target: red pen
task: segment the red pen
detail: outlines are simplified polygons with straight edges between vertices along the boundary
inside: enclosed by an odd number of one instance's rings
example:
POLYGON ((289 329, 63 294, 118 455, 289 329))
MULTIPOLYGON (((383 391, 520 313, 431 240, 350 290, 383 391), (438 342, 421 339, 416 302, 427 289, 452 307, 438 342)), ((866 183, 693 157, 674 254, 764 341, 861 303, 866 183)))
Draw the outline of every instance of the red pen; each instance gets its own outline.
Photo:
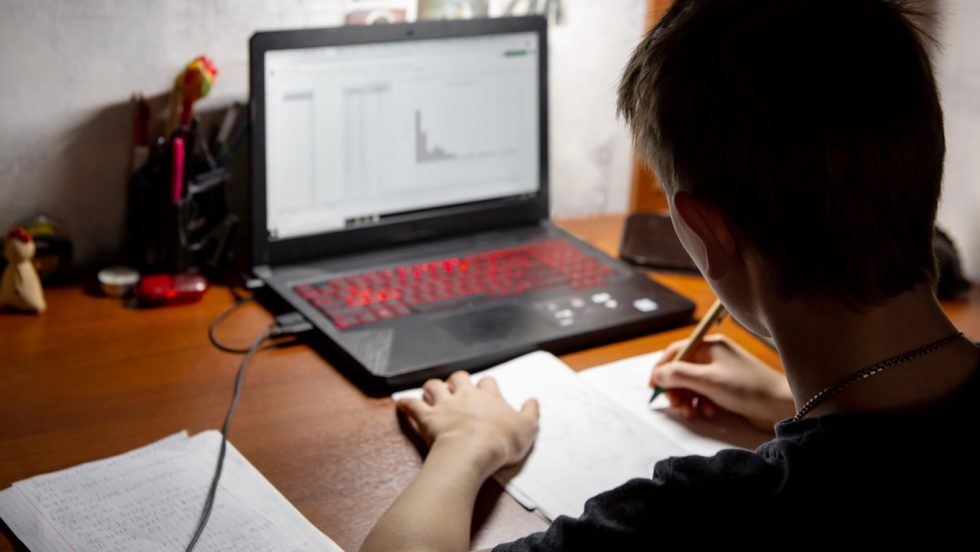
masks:
POLYGON ((183 192, 184 161, 185 159, 185 143, 182 137, 178 136, 173 139, 172 148, 172 165, 171 169, 172 177, 171 187, 172 201, 175 205, 179 203, 183 192))

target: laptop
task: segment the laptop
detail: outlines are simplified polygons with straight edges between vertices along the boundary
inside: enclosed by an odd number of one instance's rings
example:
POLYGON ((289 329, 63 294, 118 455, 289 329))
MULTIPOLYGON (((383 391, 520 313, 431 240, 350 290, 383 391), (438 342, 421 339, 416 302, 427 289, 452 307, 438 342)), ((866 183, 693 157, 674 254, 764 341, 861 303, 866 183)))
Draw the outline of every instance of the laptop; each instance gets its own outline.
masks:
POLYGON ((275 293, 312 322, 349 364, 390 387, 406 387, 459 370, 478 370, 539 348, 561 353, 689 322, 694 304, 554 226, 548 219, 548 121, 546 20, 540 16, 256 33, 250 42, 252 152, 251 241, 253 271, 275 293))

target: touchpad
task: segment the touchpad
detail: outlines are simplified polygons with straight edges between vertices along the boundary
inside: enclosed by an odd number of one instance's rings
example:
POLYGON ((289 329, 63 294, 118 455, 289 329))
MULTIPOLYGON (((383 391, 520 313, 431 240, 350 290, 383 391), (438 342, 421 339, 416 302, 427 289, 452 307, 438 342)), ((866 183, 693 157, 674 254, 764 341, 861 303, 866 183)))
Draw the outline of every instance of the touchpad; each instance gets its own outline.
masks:
POLYGON ((461 343, 469 345, 473 343, 504 340, 512 340, 528 336, 535 325, 533 314, 523 307, 514 305, 505 305, 484 310, 470 311, 464 314, 455 315, 441 320, 435 323, 440 327, 458 339, 461 343))

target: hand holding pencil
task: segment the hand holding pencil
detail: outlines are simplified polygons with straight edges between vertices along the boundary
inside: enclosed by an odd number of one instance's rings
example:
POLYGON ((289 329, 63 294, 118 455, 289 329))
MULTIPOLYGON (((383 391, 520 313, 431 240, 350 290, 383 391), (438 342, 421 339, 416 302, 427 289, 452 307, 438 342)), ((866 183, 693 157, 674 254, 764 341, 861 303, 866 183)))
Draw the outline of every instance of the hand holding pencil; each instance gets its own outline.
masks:
POLYGON ((673 343, 665 349, 664 354, 654 367, 650 382, 651 387, 657 386, 669 395, 673 407, 681 409, 688 418, 699 416, 712 417, 717 407, 743 416, 760 429, 771 431, 777 421, 792 416, 795 412, 795 405, 784 375, 764 363, 730 339, 720 335, 706 336, 708 330, 720 320, 722 307, 717 302, 700 323, 690 339, 673 343))
MULTIPOLYGON (((716 300, 707 313, 699 323, 684 347, 676 357, 677 361, 687 361, 692 352, 698 348, 710 328, 721 322, 727 312, 720 300, 716 300)), ((651 404, 664 390, 658 385, 654 387, 653 393, 649 401, 651 404)))

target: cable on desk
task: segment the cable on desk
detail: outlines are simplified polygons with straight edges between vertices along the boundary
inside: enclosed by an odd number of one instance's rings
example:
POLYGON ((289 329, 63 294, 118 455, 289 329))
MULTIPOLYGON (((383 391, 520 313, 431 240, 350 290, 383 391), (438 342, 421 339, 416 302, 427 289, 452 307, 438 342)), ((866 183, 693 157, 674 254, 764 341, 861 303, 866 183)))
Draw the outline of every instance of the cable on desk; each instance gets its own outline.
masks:
MULTIPOLYGON (((285 337, 293 337, 313 329, 312 324, 308 322, 302 314, 294 311, 286 314, 277 316, 274 324, 270 327, 269 338, 274 339, 285 337)), ((208 334, 210 342, 218 349, 225 352, 237 354, 246 354, 250 348, 242 348, 225 345, 218 340, 216 333, 219 324, 242 305, 249 302, 254 301, 254 297, 241 297, 216 317, 209 326, 208 334)), ((274 342, 268 348, 287 346, 297 342, 296 340, 274 342)))
POLYGON ((271 337, 276 328, 276 324, 271 324, 257 336, 249 348, 244 351, 245 355, 241 362, 234 385, 232 398, 222 428, 222 438, 215 470, 198 524, 193 536, 187 547, 185 552, 191 552, 201 535, 211 514, 218 484, 222 471, 226 450, 230 422, 238 402, 246 368, 254 355, 262 344, 271 337))
MULTIPOLYGON (((248 348, 237 348, 226 346, 217 340, 215 333, 218 324, 243 304, 252 301, 253 297, 242 297, 213 320, 209 328, 209 337, 213 345, 224 352, 241 353, 245 355, 240 364, 235 380, 232 398, 222 426, 222 438, 215 470, 199 521, 192 538, 185 551, 191 552, 199 539, 211 514, 226 452, 228 433, 232 417, 238 402, 247 366, 256 353, 263 350, 262 346, 264 342, 284 337, 296 336, 313 329, 313 325, 305 319, 301 313, 293 312, 279 316, 258 335, 248 348)), ((278 346, 274 344, 269 347, 278 346)))
POLYGON ((232 305, 219 314, 211 323, 208 331, 210 342, 218 349, 225 352, 239 354, 244 354, 248 352, 249 348, 234 347, 223 344, 217 339, 216 332, 218 325, 226 318, 241 306, 254 300, 254 297, 243 297, 239 296, 232 305))

